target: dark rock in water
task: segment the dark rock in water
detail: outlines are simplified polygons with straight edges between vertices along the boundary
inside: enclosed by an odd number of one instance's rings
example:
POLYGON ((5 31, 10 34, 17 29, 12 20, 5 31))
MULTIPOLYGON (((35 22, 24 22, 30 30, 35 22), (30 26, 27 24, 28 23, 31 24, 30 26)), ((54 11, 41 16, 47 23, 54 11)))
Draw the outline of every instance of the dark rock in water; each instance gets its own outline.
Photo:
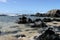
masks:
POLYGON ((24 15, 22 18, 19 18, 18 24, 23 24, 27 23, 27 19, 24 15))
POLYGON ((51 18, 44 18, 43 21, 46 22, 51 22, 52 21, 51 18))
POLYGON ((15 35, 16 38, 22 37, 26 37, 26 35, 22 34, 18 35, 15 35))
POLYGON ((52 32, 52 28, 48 28, 42 35, 38 35, 40 36, 35 39, 38 40, 60 40, 59 34, 58 36, 53 30, 52 32))
POLYGON ((36 19, 35 22, 41 21, 41 19, 36 19))
POLYGON ((48 28, 45 32, 45 34, 54 35, 55 33, 56 32, 52 31, 52 28, 48 28))
POLYGON ((31 26, 32 28, 37 27, 37 28, 42 27, 49 27, 43 22, 39 23, 41 24, 35 23, 33 23, 35 24, 31 26))
POLYGON ((32 19, 28 18, 28 23, 33 23, 32 19))

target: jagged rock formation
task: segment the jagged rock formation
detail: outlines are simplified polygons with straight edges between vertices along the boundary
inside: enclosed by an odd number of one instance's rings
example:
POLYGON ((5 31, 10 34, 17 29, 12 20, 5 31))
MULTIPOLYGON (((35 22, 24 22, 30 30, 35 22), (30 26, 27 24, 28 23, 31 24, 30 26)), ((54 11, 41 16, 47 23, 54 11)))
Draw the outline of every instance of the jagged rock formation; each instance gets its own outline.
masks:
POLYGON ((43 34, 36 38, 36 40, 60 40, 60 38, 58 34, 56 34, 53 30, 52 32, 52 28, 48 28, 43 34))
POLYGON ((60 9, 55 9, 48 11, 48 14, 47 15, 51 17, 60 17, 60 9))

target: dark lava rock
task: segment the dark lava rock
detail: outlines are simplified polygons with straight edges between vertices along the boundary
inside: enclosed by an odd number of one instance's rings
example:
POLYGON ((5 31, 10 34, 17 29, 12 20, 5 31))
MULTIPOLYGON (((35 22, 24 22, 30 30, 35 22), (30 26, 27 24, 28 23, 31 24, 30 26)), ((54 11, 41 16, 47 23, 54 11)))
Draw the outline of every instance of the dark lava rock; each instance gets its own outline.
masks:
POLYGON ((60 40, 60 39, 59 35, 54 32, 53 30, 52 32, 52 28, 48 28, 44 33, 41 34, 43 35, 38 35, 40 36, 35 39, 36 40, 60 40))

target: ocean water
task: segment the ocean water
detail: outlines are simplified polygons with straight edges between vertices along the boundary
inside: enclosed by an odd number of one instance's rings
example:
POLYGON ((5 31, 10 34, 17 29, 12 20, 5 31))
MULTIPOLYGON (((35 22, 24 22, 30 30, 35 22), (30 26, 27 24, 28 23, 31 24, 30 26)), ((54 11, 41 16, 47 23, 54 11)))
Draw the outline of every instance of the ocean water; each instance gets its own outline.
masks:
MULTIPOLYGON (((20 17, 23 17, 21 16, 0 16, 0 22, 14 22, 18 21, 20 17)), ((31 16, 27 16, 25 17, 29 18, 33 20, 38 19, 42 19, 47 18, 49 17, 37 17, 31 16)))
POLYGON ((18 20, 20 18, 17 16, 0 16, 0 22, 14 22, 18 20))
POLYGON ((45 18, 51 18, 49 17, 42 17, 30 16, 26 17, 28 16, 25 17, 32 19, 31 20, 33 21, 37 19, 39 19, 43 20, 45 18))

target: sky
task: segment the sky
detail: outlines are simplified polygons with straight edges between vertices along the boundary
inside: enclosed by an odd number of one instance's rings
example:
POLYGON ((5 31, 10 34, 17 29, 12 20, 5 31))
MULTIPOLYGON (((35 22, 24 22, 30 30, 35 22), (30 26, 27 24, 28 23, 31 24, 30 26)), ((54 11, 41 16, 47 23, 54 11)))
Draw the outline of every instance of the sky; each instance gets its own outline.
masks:
POLYGON ((12 15, 12 13, 17 14, 15 13, 22 14, 31 14, 39 12, 42 12, 43 13, 48 11, 52 9, 60 9, 60 0, 0 0, 0 13, 7 13, 7 14, 11 13, 12 15))

